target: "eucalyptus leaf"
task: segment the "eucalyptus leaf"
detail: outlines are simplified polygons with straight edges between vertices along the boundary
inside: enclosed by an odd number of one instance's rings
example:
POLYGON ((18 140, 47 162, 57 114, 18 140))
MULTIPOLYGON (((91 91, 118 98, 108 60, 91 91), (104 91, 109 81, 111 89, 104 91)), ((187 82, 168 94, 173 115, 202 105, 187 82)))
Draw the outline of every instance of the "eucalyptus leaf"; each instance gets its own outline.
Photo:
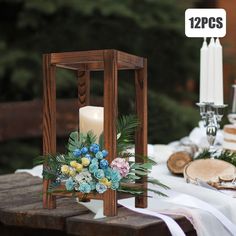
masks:
POLYGON ((119 192, 129 193, 135 195, 139 195, 143 193, 143 191, 139 190, 124 189, 123 189, 118 189, 119 192))
POLYGON ((137 180, 141 178, 141 177, 134 174, 129 174, 125 177, 131 180, 137 180))
POLYGON ((158 180, 153 178, 148 178, 147 182, 153 184, 153 185, 157 185, 165 189, 169 189, 169 187, 163 184, 158 180))
POLYGON ((148 173, 144 171, 138 170, 132 170, 131 172, 139 175, 146 176, 148 173))
POLYGON ((140 166, 147 169, 152 169, 152 165, 153 167, 152 163, 148 162, 146 163, 140 165, 140 166))
POLYGON ((126 177, 127 178, 122 178, 120 182, 123 183, 130 183, 132 179, 130 179, 126 177))
POLYGON ((152 192, 156 194, 164 197, 169 197, 165 194, 164 194, 161 192, 160 191, 148 188, 147 190, 152 192))

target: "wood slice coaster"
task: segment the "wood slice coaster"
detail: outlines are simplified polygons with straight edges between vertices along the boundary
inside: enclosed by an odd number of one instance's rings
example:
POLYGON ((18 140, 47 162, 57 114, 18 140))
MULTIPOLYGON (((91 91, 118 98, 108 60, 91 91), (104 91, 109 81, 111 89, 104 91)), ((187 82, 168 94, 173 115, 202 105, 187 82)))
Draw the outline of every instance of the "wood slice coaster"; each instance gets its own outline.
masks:
POLYGON ((174 174, 183 174, 184 167, 190 162, 193 160, 189 153, 181 151, 179 152, 173 153, 169 158, 167 162, 167 166, 170 171, 174 174))
POLYGON ((219 190, 234 190, 235 191, 236 190, 236 186, 232 184, 230 185, 222 185, 222 183, 210 182, 208 184, 215 188, 219 190))
POLYGON ((234 178, 236 174, 236 170, 235 166, 227 162, 221 160, 213 159, 202 159, 200 160, 196 160, 190 163, 185 167, 184 172, 184 178, 185 178, 187 182, 197 183, 197 179, 201 180, 205 182, 219 182, 219 178, 224 179, 224 176, 228 176, 226 177, 232 176, 232 180, 234 178))

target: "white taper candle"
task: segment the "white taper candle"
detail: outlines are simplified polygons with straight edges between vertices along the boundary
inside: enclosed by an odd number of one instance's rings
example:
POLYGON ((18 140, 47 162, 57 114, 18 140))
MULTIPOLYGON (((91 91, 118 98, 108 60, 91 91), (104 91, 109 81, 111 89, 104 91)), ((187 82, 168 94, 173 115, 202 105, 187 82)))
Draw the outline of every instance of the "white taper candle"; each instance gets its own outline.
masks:
POLYGON ((208 73, 208 49, 206 39, 205 37, 204 39, 201 50, 200 51, 200 97, 199 99, 200 103, 208 101, 207 100, 207 89, 208 83, 207 79, 208 73))
POLYGON ((222 51, 222 47, 218 38, 217 37, 215 44, 215 80, 214 97, 214 101, 215 105, 222 105, 224 104, 223 97, 223 62, 222 51))
POLYGON ((208 75, 207 92, 207 102, 214 102, 214 91, 215 87, 214 84, 215 82, 214 78, 215 74, 215 45, 214 38, 211 38, 208 48, 208 75))

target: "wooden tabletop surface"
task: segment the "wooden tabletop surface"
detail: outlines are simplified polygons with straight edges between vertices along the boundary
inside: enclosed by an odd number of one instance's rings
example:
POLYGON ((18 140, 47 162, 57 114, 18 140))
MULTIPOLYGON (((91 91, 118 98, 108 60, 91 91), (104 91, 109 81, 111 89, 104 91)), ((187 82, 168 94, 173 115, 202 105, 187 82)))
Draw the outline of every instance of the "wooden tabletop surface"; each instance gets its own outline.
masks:
MULTIPOLYGON (((47 210, 42 208, 42 181, 39 177, 34 177, 26 173, 17 173, 19 174, 0 175, 0 235, 15 235, 19 236, 31 235, 38 236, 55 235, 59 236, 63 235, 100 236, 112 235, 113 236, 141 236, 145 235, 152 236, 164 236, 171 235, 167 227, 163 221, 153 217, 140 214, 133 212, 122 207, 119 207, 118 216, 95 220, 93 219, 94 215, 81 205, 77 204, 74 198, 62 198, 58 200, 57 208, 53 210, 47 210)), ((197 235, 191 224, 186 218, 176 215, 175 219, 187 235, 197 235)))

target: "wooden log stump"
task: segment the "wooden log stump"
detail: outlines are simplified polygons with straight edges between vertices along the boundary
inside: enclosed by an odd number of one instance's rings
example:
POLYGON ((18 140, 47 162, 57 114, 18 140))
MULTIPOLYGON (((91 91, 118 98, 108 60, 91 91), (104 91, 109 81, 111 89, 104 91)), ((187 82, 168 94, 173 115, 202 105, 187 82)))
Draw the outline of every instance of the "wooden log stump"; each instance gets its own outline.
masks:
POLYGON ((167 166, 170 171, 174 174, 183 174, 184 168, 185 166, 193 160, 191 156, 188 152, 180 151, 179 152, 173 153, 169 158, 167 162, 167 166))

